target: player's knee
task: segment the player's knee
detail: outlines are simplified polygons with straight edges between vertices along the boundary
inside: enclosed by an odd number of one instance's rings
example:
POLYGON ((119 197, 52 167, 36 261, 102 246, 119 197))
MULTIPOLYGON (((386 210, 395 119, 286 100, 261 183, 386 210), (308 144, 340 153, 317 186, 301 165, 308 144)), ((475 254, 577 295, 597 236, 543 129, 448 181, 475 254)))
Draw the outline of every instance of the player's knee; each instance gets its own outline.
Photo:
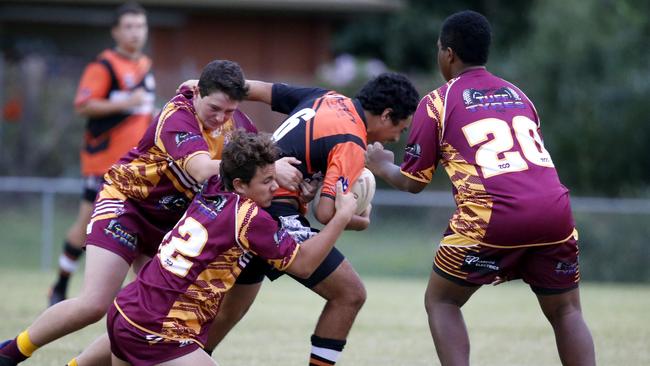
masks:
POLYGON ((360 282, 350 286, 346 286, 337 300, 342 303, 349 307, 356 309, 361 309, 365 302, 367 298, 367 293, 363 283, 360 282))
POLYGON ((545 309, 544 314, 551 324, 555 324, 563 321, 569 318, 576 317, 582 317, 581 309, 579 305, 571 303, 563 303, 549 309, 545 309))
POLYGON ((456 299, 451 297, 447 298, 443 298, 438 296, 435 296, 429 293, 425 293, 424 302, 425 309, 428 315, 431 315, 434 311, 442 306, 451 306, 461 308, 464 304, 466 300, 456 299))

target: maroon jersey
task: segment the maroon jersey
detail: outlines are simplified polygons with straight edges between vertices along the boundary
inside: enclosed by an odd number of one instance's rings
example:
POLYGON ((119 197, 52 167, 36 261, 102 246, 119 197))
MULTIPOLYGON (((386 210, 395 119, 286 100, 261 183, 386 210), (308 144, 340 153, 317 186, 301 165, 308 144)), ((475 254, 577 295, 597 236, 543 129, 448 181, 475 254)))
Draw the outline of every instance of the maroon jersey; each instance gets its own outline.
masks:
POLYGON ((177 224, 165 237, 156 256, 142 268, 136 281, 126 287, 118 294, 115 303, 121 314, 133 325, 165 339, 195 341, 204 344, 210 324, 218 312, 223 296, 233 285, 236 279, 253 255, 260 257, 279 270, 286 270, 297 254, 299 246, 287 232, 279 228, 275 220, 252 201, 236 194, 222 191, 219 179, 212 178, 201 193, 192 202, 186 213, 177 224))
POLYGON ((185 165, 189 159, 197 154, 207 153, 214 159, 220 159, 222 150, 231 132, 239 127, 251 132, 257 131, 247 116, 238 110, 234 113, 233 117, 213 132, 204 130, 193 104, 193 93, 188 89, 184 89, 166 104, 154 123, 150 125, 140 143, 111 168, 105 177, 109 189, 118 197, 122 195, 137 201, 149 219, 172 225, 178 220, 203 182, 197 182, 187 173, 185 165))
POLYGON ((455 233, 473 242, 506 247, 547 244, 565 241, 573 232, 574 226, 567 189, 561 184, 548 151, 544 148, 538 115, 531 101, 514 85, 481 68, 467 71, 430 93, 422 99, 415 113, 401 169, 402 173, 415 180, 428 183, 438 163, 444 167, 452 182, 457 209, 450 220, 448 234, 455 233))

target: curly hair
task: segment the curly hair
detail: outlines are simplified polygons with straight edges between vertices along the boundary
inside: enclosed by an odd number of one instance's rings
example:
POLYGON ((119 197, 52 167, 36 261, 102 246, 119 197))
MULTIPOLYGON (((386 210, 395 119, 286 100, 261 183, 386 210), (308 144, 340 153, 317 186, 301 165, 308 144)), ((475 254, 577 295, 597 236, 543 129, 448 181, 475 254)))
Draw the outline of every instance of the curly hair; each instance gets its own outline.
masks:
POLYGON ((220 166, 220 174, 226 189, 230 191, 234 190, 233 182, 237 177, 245 183, 249 183, 254 176, 258 167, 263 167, 274 163, 278 158, 279 154, 279 150, 273 141, 271 135, 266 133, 252 133, 239 129, 232 132, 229 141, 224 148, 222 154, 222 160, 220 166))
POLYGON ((482 14, 470 10, 466 10, 451 15, 443 22, 439 38, 441 46, 453 49, 458 56, 465 64, 472 65, 484 65, 487 63, 491 41, 491 28, 489 22, 482 14))
POLYGON ((411 82, 404 75, 396 73, 383 73, 372 79, 365 84, 355 97, 361 104, 364 109, 375 115, 380 115, 388 108, 392 109, 390 116, 392 122, 396 125, 402 120, 412 115, 415 111, 419 101, 419 96, 417 91, 411 82))
POLYGON ((239 65, 235 62, 227 60, 213 60, 204 67, 198 82, 199 93, 204 97, 209 95, 216 91, 222 92, 235 101, 241 101, 248 95, 248 89, 243 72, 239 65))

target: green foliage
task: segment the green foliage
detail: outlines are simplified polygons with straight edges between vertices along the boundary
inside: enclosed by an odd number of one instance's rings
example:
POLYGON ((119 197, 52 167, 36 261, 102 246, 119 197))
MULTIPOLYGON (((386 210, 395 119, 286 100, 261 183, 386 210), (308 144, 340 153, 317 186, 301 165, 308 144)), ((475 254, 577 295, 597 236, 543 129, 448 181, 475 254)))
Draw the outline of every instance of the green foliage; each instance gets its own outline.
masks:
MULTIPOLYGON (((455 11, 473 9, 486 15, 493 25, 493 45, 488 66, 490 70, 520 86, 535 103, 540 114, 546 143, 553 156, 564 183, 577 193, 585 195, 647 196, 650 185, 650 157, 646 147, 650 139, 650 130, 646 126, 649 115, 645 100, 650 93, 650 64, 646 46, 650 41, 649 3, 632 0, 590 0, 571 2, 557 0, 520 2, 496 0, 428 1, 412 0, 396 14, 363 18, 342 29, 336 36, 335 51, 352 53, 359 56, 380 58, 392 69, 421 74, 436 75, 435 44, 442 20, 455 11)), ((429 79, 427 87, 422 92, 435 88, 439 82, 429 79)))
POLYGON ((565 183, 582 193, 615 195, 638 194, 650 183, 650 158, 646 146, 650 139, 650 130, 645 126, 648 115, 645 103, 650 87, 650 65, 643 51, 650 40, 649 24, 645 15, 650 9, 650 4, 634 1, 594 1, 562 2, 558 1, 538 2, 530 14, 531 29, 527 41, 512 48, 511 61, 503 65, 501 74, 515 80, 535 102, 540 113, 549 148, 555 157, 556 164, 565 183))

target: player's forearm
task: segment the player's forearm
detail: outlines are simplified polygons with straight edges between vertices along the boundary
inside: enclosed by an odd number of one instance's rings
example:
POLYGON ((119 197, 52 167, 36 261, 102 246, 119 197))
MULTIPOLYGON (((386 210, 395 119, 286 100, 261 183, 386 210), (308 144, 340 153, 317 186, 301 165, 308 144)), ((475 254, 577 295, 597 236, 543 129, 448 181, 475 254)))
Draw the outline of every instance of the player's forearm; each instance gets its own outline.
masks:
POLYGON ((130 100, 112 101, 106 100, 94 99, 86 102, 81 105, 76 107, 76 112, 80 115, 87 118, 99 118, 114 114, 127 112, 133 106, 130 100))
POLYGON ((287 270, 290 273, 302 278, 308 278, 320 264, 328 254, 334 246, 337 240, 349 221, 348 218, 341 214, 336 214, 322 230, 315 236, 302 243, 298 255, 287 270))
POLYGON ((201 183, 214 175, 219 174, 219 170, 221 161, 212 159, 210 157, 207 153, 203 153, 194 156, 187 162, 185 166, 186 170, 195 181, 201 183))
POLYGON ((246 98, 247 100, 254 101, 262 102, 270 105, 272 96, 272 88, 273 84, 266 82, 254 80, 247 80, 246 83, 249 88, 247 97, 246 98))
POLYGON ((402 174, 399 166, 392 163, 387 162, 374 169, 371 169, 374 174, 382 179, 394 188, 403 191, 414 193, 420 192, 426 185, 426 183, 416 181, 402 174))

